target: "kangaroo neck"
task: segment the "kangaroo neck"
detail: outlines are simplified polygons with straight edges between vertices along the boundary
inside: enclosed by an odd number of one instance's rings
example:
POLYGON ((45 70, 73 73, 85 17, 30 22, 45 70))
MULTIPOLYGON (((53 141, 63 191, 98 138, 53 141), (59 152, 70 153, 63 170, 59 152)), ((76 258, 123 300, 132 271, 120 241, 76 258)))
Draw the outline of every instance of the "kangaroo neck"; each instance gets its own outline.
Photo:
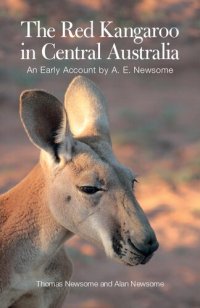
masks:
POLYGON ((5 194, 1 196, 2 209, 5 211, 4 216, 8 217, 6 223, 3 224, 2 232, 14 239, 17 238, 15 233, 20 233, 19 236, 25 238, 29 244, 29 249, 39 251, 40 256, 46 256, 54 254, 68 238, 72 236, 72 233, 64 228, 55 220, 50 211, 48 205, 48 184, 45 175, 45 170, 38 163, 27 176, 16 186, 5 194))

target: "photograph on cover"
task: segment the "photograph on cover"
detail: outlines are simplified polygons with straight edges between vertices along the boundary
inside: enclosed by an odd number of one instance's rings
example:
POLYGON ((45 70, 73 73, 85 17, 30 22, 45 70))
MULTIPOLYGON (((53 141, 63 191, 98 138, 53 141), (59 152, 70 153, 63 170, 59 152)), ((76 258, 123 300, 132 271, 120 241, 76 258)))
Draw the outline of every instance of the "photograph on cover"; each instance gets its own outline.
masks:
POLYGON ((172 0, 157 1, 149 0, 74 0, 45 1, 31 0, 6 0, 0 2, 0 30, 1 36, 0 61, 0 149, 1 153, 0 170, 0 308, 122 308, 147 308, 160 307, 195 308, 200 307, 200 272, 199 268, 200 250, 200 138, 200 103, 199 99, 200 69, 200 5, 198 1, 172 0))

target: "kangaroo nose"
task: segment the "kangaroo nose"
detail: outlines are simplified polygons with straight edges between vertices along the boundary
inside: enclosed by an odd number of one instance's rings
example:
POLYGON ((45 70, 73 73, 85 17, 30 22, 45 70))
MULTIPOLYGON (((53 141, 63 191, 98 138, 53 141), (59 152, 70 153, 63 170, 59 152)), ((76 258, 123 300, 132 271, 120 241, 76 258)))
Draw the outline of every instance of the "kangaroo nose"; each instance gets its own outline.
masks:
POLYGON ((159 244, 155 236, 154 237, 150 237, 150 238, 145 245, 142 246, 142 249, 147 255, 151 254, 157 250, 159 246, 159 244))
POLYGON ((129 239, 128 241, 130 246, 131 246, 137 251, 145 256, 149 256, 150 255, 158 249, 159 245, 159 244, 154 234, 153 234, 147 238, 146 239, 146 240, 142 242, 138 242, 134 240, 129 239))

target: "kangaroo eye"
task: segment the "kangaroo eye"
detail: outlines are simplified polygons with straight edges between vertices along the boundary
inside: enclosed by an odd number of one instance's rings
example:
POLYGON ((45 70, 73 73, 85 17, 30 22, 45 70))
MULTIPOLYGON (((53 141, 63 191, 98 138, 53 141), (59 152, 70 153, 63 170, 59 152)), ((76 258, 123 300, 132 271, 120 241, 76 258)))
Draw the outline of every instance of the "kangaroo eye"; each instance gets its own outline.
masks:
POLYGON ((78 187, 79 190, 84 193, 89 194, 94 194, 99 191, 101 190, 101 189, 94 186, 82 186, 78 187))

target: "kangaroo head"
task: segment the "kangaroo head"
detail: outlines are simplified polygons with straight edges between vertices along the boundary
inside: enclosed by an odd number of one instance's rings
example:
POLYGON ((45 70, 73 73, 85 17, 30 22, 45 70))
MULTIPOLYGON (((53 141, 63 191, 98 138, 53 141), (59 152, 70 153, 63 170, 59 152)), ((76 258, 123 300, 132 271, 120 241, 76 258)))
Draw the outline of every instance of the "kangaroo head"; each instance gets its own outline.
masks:
POLYGON ((45 171, 48 201, 48 205, 53 216, 58 223, 70 231, 79 235, 104 248, 107 255, 130 265, 145 264, 159 246, 154 233, 145 215, 137 201, 133 192, 135 177, 131 171, 117 161, 112 151, 106 108, 105 98, 95 84, 84 77, 77 77, 72 81, 65 95, 65 107, 55 97, 43 91, 33 90, 23 92, 20 101, 20 113, 23 124, 32 142, 41 149, 41 157, 40 162, 45 171))

